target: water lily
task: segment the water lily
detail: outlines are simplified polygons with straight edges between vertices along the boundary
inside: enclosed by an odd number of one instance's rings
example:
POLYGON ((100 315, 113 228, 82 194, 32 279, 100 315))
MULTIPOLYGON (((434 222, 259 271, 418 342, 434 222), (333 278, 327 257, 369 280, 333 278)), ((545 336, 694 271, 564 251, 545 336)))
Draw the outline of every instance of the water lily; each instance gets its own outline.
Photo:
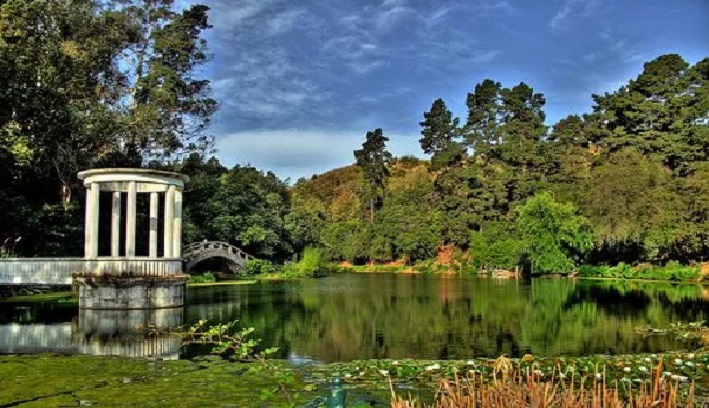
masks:
POLYGON ((676 359, 674 359, 674 364, 677 365, 681 365, 683 364, 683 360, 678 358, 676 359))
POLYGON ((425 367, 425 371, 429 371, 440 370, 441 367, 440 364, 436 363, 425 367))
POLYGON ((687 376, 675 375, 671 375, 670 379, 680 382, 688 382, 688 378, 687 376))
POLYGON ((629 373, 631 370, 631 368, 629 367, 624 367, 623 370, 624 372, 629 373))
POLYGON ((474 360, 469 360, 465 363, 469 366, 475 366, 476 364, 474 360))
POLYGON ((638 370, 645 373, 646 372, 648 371, 648 368, 644 366, 638 366, 638 370))
POLYGON ((384 369, 378 370, 378 372, 383 376, 389 376, 389 371, 384 369))

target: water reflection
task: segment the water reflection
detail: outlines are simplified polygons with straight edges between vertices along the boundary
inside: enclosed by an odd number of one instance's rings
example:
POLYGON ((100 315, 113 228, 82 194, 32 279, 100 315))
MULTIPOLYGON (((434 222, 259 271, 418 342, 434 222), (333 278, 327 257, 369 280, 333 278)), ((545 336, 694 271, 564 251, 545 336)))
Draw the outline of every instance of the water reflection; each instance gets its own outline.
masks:
POLYGON ((671 336, 642 337, 634 329, 642 325, 665 327, 674 322, 709 320, 709 304, 707 286, 659 283, 611 282, 539 279, 529 282, 433 276, 348 274, 314 280, 246 285, 189 288, 186 308, 149 311, 84 311, 56 304, 22 305, 0 305, 0 353, 60 351, 58 352, 176 358, 180 352, 180 339, 164 335, 145 336, 144 328, 152 323, 161 330, 206 319, 213 324, 239 321, 240 326, 257 328, 253 336, 262 340, 262 345, 279 348, 280 357, 300 361, 341 361, 376 358, 415 358, 438 359, 480 357, 494 357, 504 354, 519 356, 529 353, 542 356, 641 353, 650 353, 685 349, 688 345, 671 336))
MULTIPOLYGON (((172 359, 179 358, 181 338, 167 333, 169 329, 183 324, 184 312, 182 308, 169 309, 117 311, 109 310, 78 310, 78 315, 65 323, 49 322, 24 324, 20 322, 0 324, 0 353, 38 353, 49 352, 96 355, 108 355, 172 359)), ((32 315, 33 308, 25 307, 18 310, 19 321, 25 320, 32 315)))
POLYGON ((659 352, 686 348, 686 344, 669 336, 645 338, 635 333, 635 328, 646 324, 663 327, 677 321, 707 320, 708 303, 702 297, 703 286, 618 282, 599 282, 564 280, 504 281, 423 276, 374 275, 345 275, 310 281, 231 287, 190 289, 186 321, 202 318, 224 322, 239 319, 242 325, 255 327, 264 344, 280 347, 281 357, 296 356, 328 361, 376 358, 467 358, 473 356, 523 355, 529 353, 540 355, 575 355, 659 352))

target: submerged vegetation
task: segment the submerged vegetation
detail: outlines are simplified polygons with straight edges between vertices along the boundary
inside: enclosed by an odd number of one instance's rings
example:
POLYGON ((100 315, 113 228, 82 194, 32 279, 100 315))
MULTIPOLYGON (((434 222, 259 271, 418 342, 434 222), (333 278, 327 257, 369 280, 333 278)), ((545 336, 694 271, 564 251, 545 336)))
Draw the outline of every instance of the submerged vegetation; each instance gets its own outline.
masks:
MULTIPOLYGON (((116 402, 151 407, 210 405, 236 405, 242 407, 285 406, 303 406, 324 407, 333 389, 331 379, 338 378, 348 407, 390 406, 391 388, 399 396, 410 396, 428 404, 464 398, 473 390, 490 397, 523 398, 541 397, 537 392, 546 392, 547 401, 563 397, 580 399, 594 394, 613 400, 627 401, 632 398, 639 402, 641 396, 650 397, 653 402, 664 397, 686 408, 692 394, 699 405, 707 399, 709 354, 668 354, 603 357, 541 359, 530 356, 520 359, 429 360, 370 360, 342 363, 296 366, 277 360, 245 362, 228 361, 218 357, 197 357, 191 360, 157 361, 116 357, 68 356, 46 355, 0 357, 0 376, 5 379, 0 405, 17 406, 114 406, 116 402), (191 389, 200 392, 184 392, 191 389)), ((467 405, 471 407, 527 406, 528 405, 467 405)), ((555 405, 559 407, 595 406, 591 405, 555 405)), ((657 405, 668 408, 672 405, 657 405)))

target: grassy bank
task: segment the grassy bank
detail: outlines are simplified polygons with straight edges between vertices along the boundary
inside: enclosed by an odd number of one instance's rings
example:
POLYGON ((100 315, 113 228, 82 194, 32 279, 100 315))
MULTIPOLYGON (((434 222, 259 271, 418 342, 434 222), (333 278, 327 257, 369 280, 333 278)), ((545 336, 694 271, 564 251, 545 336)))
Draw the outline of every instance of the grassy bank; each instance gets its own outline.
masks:
MULTIPOLYGON (((567 276, 577 276, 592 279, 622 279, 627 280, 650 281, 702 282, 702 266, 685 266, 670 262, 664 266, 649 265, 633 266, 622 264, 611 266, 601 265, 597 266, 585 265, 580 267, 577 272, 571 271, 567 276)), ((379 265, 375 264, 361 265, 342 264, 332 267, 339 272, 352 273, 410 273, 474 275, 486 276, 490 274, 483 273, 471 266, 458 264, 442 265, 429 260, 425 262, 418 262, 412 265, 394 264, 379 265)), ((541 277, 548 276, 543 274, 536 276, 541 277)))
POLYGON ((653 378, 653 368, 662 360, 664 379, 686 394, 691 384, 696 383, 698 398, 707 398, 709 354, 674 354, 654 355, 603 356, 541 359, 529 356, 519 359, 421 360, 366 360, 341 363, 294 366, 282 361, 231 362, 215 357, 204 357, 193 360, 158 361, 112 357, 66 356, 45 355, 0 357, 0 377, 5 379, 0 397, 0 406, 36 407, 43 406, 75 406, 79 405, 164 407, 215 406, 259 407, 268 406, 324 406, 332 390, 331 379, 337 377, 341 379, 349 407, 390 406, 389 390, 391 385, 400 395, 410 395, 431 404, 440 379, 473 376, 486 383, 498 379, 503 365, 517 368, 522 373, 533 373, 539 380, 562 383, 573 376, 578 380, 585 377, 589 385, 599 373, 608 385, 616 381, 626 390, 636 389, 653 378))
POLYGON ((78 294, 67 291, 61 292, 52 292, 39 294, 16 296, 0 300, 0 304, 5 303, 53 303, 65 305, 78 305, 78 294))
POLYGON ((701 266, 686 266, 671 262, 663 266, 650 265, 632 266, 622 263, 615 266, 599 265, 601 266, 592 266, 584 265, 579 268, 579 276, 586 278, 601 278, 624 279, 679 281, 698 281, 702 280, 702 271, 701 266))

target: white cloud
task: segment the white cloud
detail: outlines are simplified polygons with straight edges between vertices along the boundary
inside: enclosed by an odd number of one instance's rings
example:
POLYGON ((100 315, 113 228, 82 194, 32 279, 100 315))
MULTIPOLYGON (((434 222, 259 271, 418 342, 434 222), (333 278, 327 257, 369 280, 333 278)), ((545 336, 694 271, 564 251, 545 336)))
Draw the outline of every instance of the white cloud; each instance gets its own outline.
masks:
POLYGON ((325 100, 330 96, 328 92, 321 90, 317 84, 308 78, 307 74, 296 64, 292 60, 288 53, 281 47, 271 49, 263 49, 243 50, 232 66, 222 73, 222 77, 216 80, 213 87, 218 100, 220 100, 232 110, 250 116, 267 116, 271 117, 293 114, 306 106, 316 104, 325 100))
POLYGON ((566 20, 576 15, 585 16, 589 16, 599 4, 600 0, 564 0, 564 3, 560 10, 554 15, 549 24, 551 30, 562 28, 566 20))
POLYGON ((491 51, 482 52, 478 52, 473 55, 472 60, 473 62, 480 63, 484 63, 489 62, 496 58, 500 53, 500 51, 498 50, 489 50, 491 51))

